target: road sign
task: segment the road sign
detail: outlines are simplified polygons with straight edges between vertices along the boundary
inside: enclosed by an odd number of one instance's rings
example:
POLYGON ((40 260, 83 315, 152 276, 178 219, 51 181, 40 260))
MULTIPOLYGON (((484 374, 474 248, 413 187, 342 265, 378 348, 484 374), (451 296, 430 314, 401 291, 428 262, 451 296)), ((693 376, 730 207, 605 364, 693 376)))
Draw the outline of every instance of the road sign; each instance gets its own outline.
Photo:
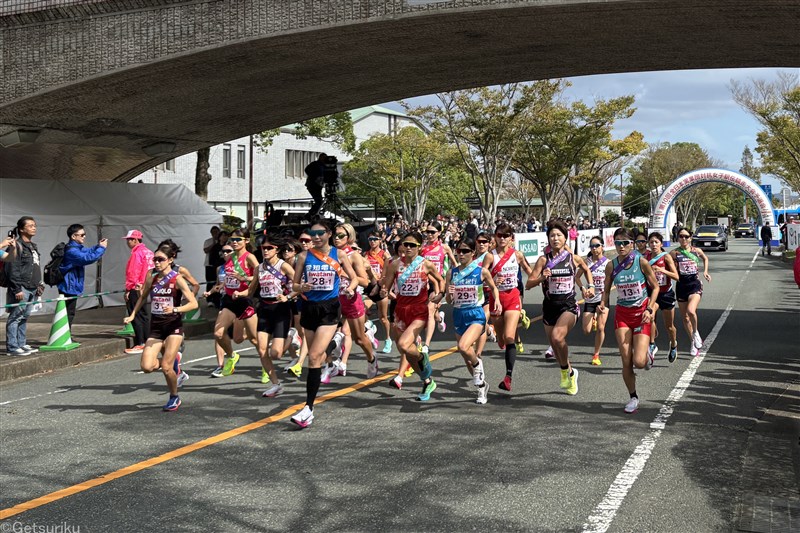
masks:
POLYGON ((771 203, 773 197, 771 185, 767 184, 762 184, 761 187, 764 191, 765 193, 768 197, 771 203))

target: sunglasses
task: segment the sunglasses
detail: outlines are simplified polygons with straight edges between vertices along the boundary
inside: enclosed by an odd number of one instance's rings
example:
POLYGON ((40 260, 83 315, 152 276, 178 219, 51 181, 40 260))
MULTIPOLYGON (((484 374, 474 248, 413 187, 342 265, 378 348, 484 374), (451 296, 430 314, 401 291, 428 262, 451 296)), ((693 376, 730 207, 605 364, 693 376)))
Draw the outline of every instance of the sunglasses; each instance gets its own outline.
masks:
POLYGON ((312 237, 320 237, 326 234, 327 230, 322 229, 324 230, 309 230, 307 233, 312 237))
POLYGON ((509 238, 513 235, 506 233, 495 233, 496 237, 503 239, 504 238, 509 238))
POLYGON ((372 242, 375 241, 379 241, 382 239, 375 237, 369 237, 368 240, 368 241, 372 242))
POLYGON ((159 263, 168 261, 169 260, 165 257, 154 257, 153 259, 154 263, 159 263))
POLYGON ((491 241, 487 240, 482 240, 480 239, 476 241, 479 245, 480 244, 484 245, 489 243, 491 241))
POLYGON ((408 248, 416 248, 420 246, 418 243, 412 242, 403 242, 402 245, 408 248))
POLYGON ((230 237, 227 239, 231 242, 242 242, 244 239, 240 237, 230 237))
POLYGON ((631 244, 633 242, 629 240, 615 240, 614 242, 615 246, 627 246, 631 244))
POLYGON ((439 232, 436 230, 425 230, 425 233, 428 234, 435 234, 439 232))
POLYGON ((275 250, 278 247, 270 245, 264 245, 266 246, 262 246, 261 249, 267 251, 275 250))
POLYGON ((348 238, 348 235, 346 234, 342 234, 338 233, 334 235, 334 239, 335 238, 340 240, 348 238))
POLYGON ((84 237, 87 235, 84 233, 76 233, 75 236, 78 237, 84 237))
POLYGON ((601 247, 602 245, 603 244, 594 243, 589 245, 591 249, 595 249, 601 247))
POLYGON ((468 254, 473 253, 473 250, 469 249, 459 249, 456 251, 460 254, 468 254))
POLYGON ((304 244, 308 244, 311 243, 311 239, 309 238, 300 238, 299 241, 300 242, 304 244))
POLYGON ((231 249, 223 249, 222 252, 224 254, 233 253, 233 250, 231 249))
POLYGON ((691 237, 691 235, 679 235, 678 238, 683 239, 687 239, 691 237))
POLYGON ((634 242, 637 244, 642 244, 647 243, 647 240, 642 239, 638 239, 634 242))

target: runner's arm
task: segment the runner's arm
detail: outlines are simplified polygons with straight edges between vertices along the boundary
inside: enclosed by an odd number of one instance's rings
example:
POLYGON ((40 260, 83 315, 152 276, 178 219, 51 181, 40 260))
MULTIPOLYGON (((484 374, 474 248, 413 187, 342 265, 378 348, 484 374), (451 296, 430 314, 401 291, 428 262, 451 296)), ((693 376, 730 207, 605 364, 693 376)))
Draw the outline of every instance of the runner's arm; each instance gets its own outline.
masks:
POLYGON ((360 279, 346 253, 342 250, 338 250, 337 255, 341 266, 350 280, 350 284, 345 290, 350 292, 351 294, 355 292, 360 283, 360 279))
POLYGON ((482 279, 485 285, 489 287, 492 293, 493 301, 490 306, 490 310, 492 309, 497 310, 501 308, 500 303, 499 295, 499 291, 496 286, 489 270, 485 268, 482 268, 482 279))
POLYGON ((452 275, 453 269, 450 269, 446 275, 445 294, 446 302, 452 305, 453 301, 453 293, 452 295, 453 286, 451 285, 452 281, 452 275))
POLYGON ((428 276, 429 280, 432 278, 435 282, 437 291, 432 298, 436 299, 436 303, 440 302, 443 297, 444 297, 445 281, 439 273, 437 267, 431 262, 424 259, 423 264, 428 276))
POLYGON ((602 312, 603 310, 609 306, 610 294, 611 288, 613 283, 613 279, 611 275, 613 271, 613 261, 609 260, 606 265, 605 270, 605 276, 603 296, 601 301, 598 306, 598 310, 602 312))
POLYGON ((182 275, 178 275, 176 279, 176 284, 180 289, 184 297, 187 301, 186 303, 180 306, 173 308, 173 312, 178 313, 185 313, 197 309, 198 305, 194 292, 182 275))
POLYGON ((662 269, 665 275, 669 278, 675 281, 679 281, 679 276, 677 270, 672 254, 671 253, 664 256, 666 269, 662 269))
POLYGON ((181 266, 179 270, 179 274, 181 275, 191 288, 194 295, 198 294, 200 287, 200 285, 196 279, 186 267, 181 266))
POLYGON ((304 251, 297 255, 292 286, 292 290, 298 293, 306 292, 310 288, 307 283, 302 283, 302 274, 304 270, 304 264, 308 252, 304 251))
POLYGON ((576 283, 580 278, 579 270, 582 270, 586 278, 587 285, 579 284, 583 296, 590 298, 594 296, 594 283, 593 276, 589 267, 581 256, 574 254, 573 255, 575 262, 578 268, 576 272, 576 283))
POLYGON ((516 250, 517 261, 520 267, 525 273, 529 279, 532 274, 533 270, 522 252, 518 250, 516 250))
POLYGON ((711 277, 708 272, 709 265, 709 261, 707 256, 702 250, 698 249, 697 248, 697 253, 703 261, 704 265, 704 270, 703 274, 706 280, 710 282, 711 281, 711 277))
POLYGON ((649 320, 652 320, 658 308, 657 298, 660 291, 660 288, 656 279, 655 274, 649 263, 644 257, 640 257, 640 267, 651 290, 649 298, 649 306, 645 309, 645 313, 649 312, 649 320))
POLYGON ((397 261, 391 261, 385 269, 383 275, 381 282, 381 287, 380 295, 384 297, 388 296, 389 293, 396 274, 397 266, 396 268, 397 261))
MULTIPOLYGON (((288 263, 284 262, 281 268, 281 272, 286 276, 288 280, 293 280, 295 272, 293 267, 288 263)), ((293 281, 289 281, 289 287, 290 293, 286 296, 286 300, 294 298, 299 294, 292 289, 293 281)))
POLYGON ((145 281, 139 297, 130 315, 124 319, 124 323, 128 323, 132 322, 135 316, 143 306, 146 299, 143 295, 149 293, 153 282, 152 275, 150 271, 148 271, 145 277, 145 281))
POLYGON ((540 256, 537 260, 532 270, 531 274, 528 278, 526 282, 525 289, 528 290, 541 284, 546 279, 543 273, 544 267, 546 264, 546 256, 540 256))

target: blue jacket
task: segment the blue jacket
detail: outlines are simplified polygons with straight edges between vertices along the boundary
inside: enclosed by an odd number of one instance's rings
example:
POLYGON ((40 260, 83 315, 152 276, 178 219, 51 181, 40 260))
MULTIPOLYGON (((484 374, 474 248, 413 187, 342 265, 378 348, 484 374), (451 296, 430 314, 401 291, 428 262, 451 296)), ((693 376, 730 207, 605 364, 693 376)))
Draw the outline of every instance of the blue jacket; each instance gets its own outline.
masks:
POLYGON ((87 248, 71 240, 66 246, 63 260, 59 269, 65 276, 63 281, 58 284, 58 289, 61 294, 77 295, 82 294, 84 290, 85 266, 93 263, 100 259, 107 249, 98 244, 90 248, 87 248))

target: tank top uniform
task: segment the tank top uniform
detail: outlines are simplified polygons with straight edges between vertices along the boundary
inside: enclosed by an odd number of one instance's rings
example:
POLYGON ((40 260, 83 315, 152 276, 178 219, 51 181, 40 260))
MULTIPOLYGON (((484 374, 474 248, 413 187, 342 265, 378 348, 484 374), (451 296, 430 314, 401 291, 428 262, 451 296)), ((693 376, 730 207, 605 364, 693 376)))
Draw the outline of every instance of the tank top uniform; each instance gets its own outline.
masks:
MULTIPOLYGON (((676 304, 676 296, 673 287, 673 280, 668 277, 664 272, 654 272, 659 288, 659 293, 657 301, 660 310, 669 310, 674 308, 676 304)), ((657 266, 666 269, 666 264, 665 255, 659 258, 655 261, 652 260, 659 255, 649 251, 646 256, 649 262, 653 267, 657 266)))
MULTIPOLYGON (((319 326, 336 325, 341 322, 341 309, 338 296, 341 284, 339 276, 334 266, 329 265, 326 261, 320 260, 309 251, 306 256, 302 277, 303 282, 311 284, 312 290, 302 294, 303 304, 301 318, 301 327, 315 331, 319 326)), ((327 256, 333 263, 338 264, 338 250, 332 246, 327 256)))
MULTIPOLYGON (((380 248, 376 254, 370 250, 363 256, 367 259, 369 266, 377 280, 381 280, 383 274, 385 263, 385 251, 380 248)), ((375 302, 381 301, 383 299, 380 295, 379 291, 374 295, 370 295, 375 285, 371 282, 367 287, 366 293, 371 300, 375 302)))
MULTIPOLYGON (((569 312, 578 315, 579 311, 575 296, 575 274, 577 270, 572 253, 567 253, 564 258, 551 267, 551 276, 541 284, 544 295, 543 306, 543 324, 553 327, 562 313, 569 312)), ((548 263, 555 258, 550 251, 544 255, 548 263)))
POLYGON ((174 312, 175 308, 179 306, 183 295, 176 282, 178 275, 176 271, 170 270, 165 276, 159 279, 155 270, 153 274, 153 282, 150 292, 150 298, 151 314, 149 338, 165 341, 169 335, 183 335, 181 314, 174 312), (168 315, 165 311, 168 307, 172 307, 174 311, 168 315))
POLYGON ((518 276, 520 269, 516 254, 516 250, 510 248, 503 254, 510 252, 508 258, 498 270, 497 266, 502 262, 503 256, 500 256, 496 251, 492 251, 493 261, 490 271, 496 286, 499 292, 500 300, 501 312, 521 310, 521 303, 520 292, 518 286, 518 276))
MULTIPOLYGON (((617 289, 617 299, 615 313, 615 329, 624 328, 629 328, 636 334, 650 335, 650 323, 643 324, 642 320, 649 301, 647 293, 647 282, 640 263, 642 256, 632 251, 633 259, 630 266, 622 269, 615 275, 612 283, 617 289)), ((619 264, 619 258, 615 258, 612 263, 615 269, 619 264)))
POLYGON ((401 258, 397 268, 394 291, 397 296, 397 303, 395 309, 395 324, 398 330, 402 331, 416 320, 427 321, 428 315, 428 286, 429 282, 427 274, 424 270, 424 261, 419 262, 411 273, 404 277, 404 273, 412 264, 407 265, 401 258))
MULTIPOLYGON (((435 265, 437 270, 440 275, 444 276, 445 272, 445 267, 446 255, 441 241, 434 244, 423 246, 419 254, 435 265)), ((429 281, 428 288, 429 293, 433 291, 433 283, 429 281)))
MULTIPOLYGON (((684 302, 688 301, 688 297, 693 294, 698 294, 702 295, 703 289, 703 285, 699 275, 699 265, 691 258, 686 256, 678 249, 676 255, 676 262, 679 278, 676 285, 676 294, 678 302, 684 302)), ((694 248, 690 248, 689 252, 694 253, 694 248)))
MULTIPOLYGON (((356 319, 365 315, 366 309, 362 299, 363 289, 359 286, 352 297, 347 297, 344 291, 349 287, 351 280, 342 272, 340 290, 338 296, 341 308, 341 312, 344 317, 348 319, 356 319)), ((356 251, 348 246, 344 250, 349 259, 356 251)))
POLYGON ((472 324, 486 325, 486 316, 483 307, 486 300, 482 278, 482 269, 480 263, 463 277, 461 267, 453 267, 452 272, 451 283, 454 327, 457 334, 462 336, 472 324))
POLYGON ((266 333, 274 338, 286 338, 292 321, 291 304, 287 301, 282 302, 278 301, 278 296, 290 294, 291 281, 281 271, 284 261, 279 259, 275 265, 260 264, 258 270, 259 294, 258 323, 257 330, 266 333))
POLYGON ((605 288, 605 279, 606 277, 605 270, 609 260, 606 256, 601 256, 596 262, 591 256, 587 258, 587 266, 589 267, 594 283, 594 288, 595 296, 591 298, 585 298, 583 311, 589 313, 594 313, 602 299, 605 288))
POLYGON ((247 258, 250 254, 245 250, 236 260, 235 264, 233 256, 225 263, 225 276, 224 287, 225 293, 222 299, 221 309, 229 309, 240 320, 244 320, 254 315, 255 311, 252 300, 248 297, 241 297, 234 299, 232 296, 234 292, 249 291, 249 282, 239 280, 234 276, 238 273, 249 277, 253 275, 253 270, 247 263, 247 258))

